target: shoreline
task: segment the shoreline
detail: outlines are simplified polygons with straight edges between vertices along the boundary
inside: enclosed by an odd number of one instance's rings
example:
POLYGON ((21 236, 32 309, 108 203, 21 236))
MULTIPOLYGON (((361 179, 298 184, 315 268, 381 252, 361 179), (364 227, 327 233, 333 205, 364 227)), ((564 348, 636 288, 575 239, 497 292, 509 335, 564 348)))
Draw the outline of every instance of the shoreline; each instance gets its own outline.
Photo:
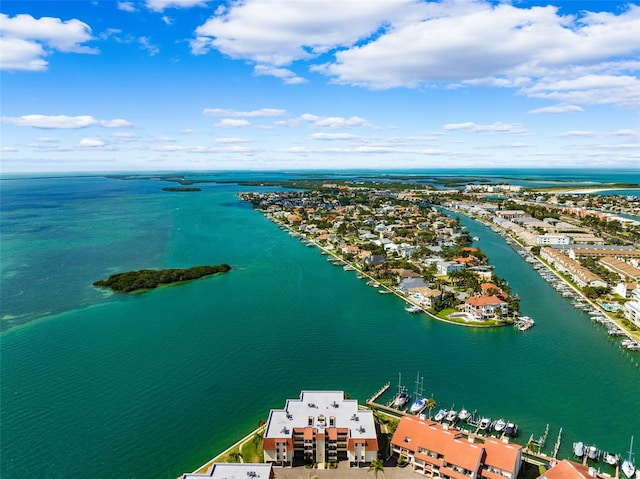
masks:
POLYGON ((439 317, 430 312, 423 307, 413 301, 408 297, 403 296, 397 290, 386 285, 374 278, 351 263, 340 257, 332 251, 320 245, 316 242, 310 239, 301 237, 299 233, 295 232, 291 227, 277 220, 263 211, 266 218, 276 225, 281 226, 285 228, 296 237, 299 237, 342 262, 346 265, 353 267, 355 271, 378 284, 383 288, 392 293, 409 305, 420 308, 420 313, 426 314, 432 319, 449 324, 465 327, 478 328, 484 329, 508 326, 514 325, 515 321, 508 321, 501 324, 473 324, 469 322, 463 322, 453 321, 439 317))

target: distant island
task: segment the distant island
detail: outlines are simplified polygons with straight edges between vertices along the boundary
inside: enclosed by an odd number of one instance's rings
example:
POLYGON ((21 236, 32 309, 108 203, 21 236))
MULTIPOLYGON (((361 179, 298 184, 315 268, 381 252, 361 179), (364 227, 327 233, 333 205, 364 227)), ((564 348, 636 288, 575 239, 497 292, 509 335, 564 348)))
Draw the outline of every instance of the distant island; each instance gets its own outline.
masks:
POLYGON ((202 191, 201 188, 195 187, 166 187, 161 189, 164 191, 173 192, 197 192, 202 191))
POLYGON ((93 283, 94 286, 104 287, 108 287, 115 291, 122 292, 132 292, 151 289, 155 288, 160 285, 165 285, 197 279, 219 273, 228 272, 232 268, 227 264, 223 264, 211 266, 197 266, 186 269, 175 269, 153 270, 146 269, 115 274, 110 276, 107 280, 99 280, 93 283))

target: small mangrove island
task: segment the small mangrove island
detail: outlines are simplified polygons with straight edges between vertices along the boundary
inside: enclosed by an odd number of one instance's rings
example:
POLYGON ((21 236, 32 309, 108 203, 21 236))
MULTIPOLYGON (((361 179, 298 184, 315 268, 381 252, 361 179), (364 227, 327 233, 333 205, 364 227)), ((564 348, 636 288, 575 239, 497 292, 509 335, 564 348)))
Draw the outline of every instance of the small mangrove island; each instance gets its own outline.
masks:
POLYGON ((164 191, 171 192, 198 192, 202 191, 201 188, 195 187, 166 187, 161 189, 164 191))
POLYGON ((197 279, 215 274, 227 272, 231 270, 231 266, 223 263, 218 265, 210 266, 206 265, 193 267, 186 269, 179 269, 175 268, 171 269, 155 270, 146 269, 115 274, 104 280, 99 280, 93 283, 94 286, 111 288, 112 290, 120 292, 132 292, 151 289, 155 288, 160 285, 165 285, 197 279))

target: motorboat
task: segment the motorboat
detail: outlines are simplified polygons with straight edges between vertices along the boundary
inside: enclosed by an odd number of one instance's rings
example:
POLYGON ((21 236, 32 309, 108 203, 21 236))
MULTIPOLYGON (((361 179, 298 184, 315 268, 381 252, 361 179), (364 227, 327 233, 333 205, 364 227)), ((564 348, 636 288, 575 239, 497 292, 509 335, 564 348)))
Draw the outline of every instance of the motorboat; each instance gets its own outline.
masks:
POLYGON ((466 421, 470 416, 470 412, 467 410, 463 408, 458 415, 458 418, 462 421, 466 421))
POLYGON ((633 460, 633 454, 632 450, 633 446, 633 437, 632 435, 630 445, 629 454, 628 458, 624 460, 621 466, 622 471, 627 478, 631 479, 635 472, 635 466, 633 460))
POLYGON ((491 419, 486 417, 483 417, 480 421, 479 425, 479 429, 482 430, 486 431, 489 430, 491 422, 491 419))
POLYGON ((505 427, 505 434, 512 437, 516 437, 518 433, 518 427, 515 423, 511 422, 508 422, 505 427))
POLYGON ((506 424, 504 420, 501 418, 495 422, 495 423, 493 427, 494 431, 498 432, 502 432, 505 428, 506 424))
POLYGON ((453 409, 451 409, 447 414, 445 418, 445 420, 451 423, 453 423, 457 420, 458 416, 458 412, 453 409))
POLYGON ((599 452, 596 446, 592 445, 591 445, 586 448, 587 456, 590 459, 595 460, 598 458, 598 454, 599 452))
POLYGON ((405 311, 409 312, 410 313, 417 313, 421 311, 421 309, 420 307, 415 305, 413 305, 405 307, 405 311))
POLYGON ((445 418, 447 414, 447 410, 445 409, 440 409, 436 414, 433 419, 437 422, 441 421, 445 418))
POLYGON ((584 450, 584 446, 583 442, 580 441, 573 444, 573 447, 574 455, 578 457, 583 457, 585 451, 584 450))
POLYGON ((424 398, 419 398, 411 405, 410 409, 410 413, 417 414, 424 410, 426 406, 426 399, 424 398))
POLYGON ((615 466, 619 463, 619 458, 617 454, 609 452, 604 453, 604 462, 605 462, 610 465, 615 466))

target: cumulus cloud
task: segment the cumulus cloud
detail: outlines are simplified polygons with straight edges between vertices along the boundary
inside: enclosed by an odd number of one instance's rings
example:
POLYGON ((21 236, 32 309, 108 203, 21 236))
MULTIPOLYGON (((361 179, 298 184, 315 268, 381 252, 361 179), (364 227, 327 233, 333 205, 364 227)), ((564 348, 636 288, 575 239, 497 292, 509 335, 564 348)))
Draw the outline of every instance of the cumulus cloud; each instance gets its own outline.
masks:
POLYGON ((43 58, 55 51, 70 53, 93 54, 99 53, 96 49, 83 44, 94 39, 89 25, 76 19, 63 21, 58 18, 46 17, 36 19, 30 15, 23 14, 10 17, 5 14, 0 14, 0 46, 2 53, 0 57, 0 69, 10 70, 42 71, 47 69, 49 63, 43 58))
POLYGON ((445 0, 425 2, 420 0, 377 0, 373 2, 343 2, 340 8, 328 8, 326 0, 243 0, 219 7, 211 18, 196 29, 191 46, 193 54, 204 54, 214 49, 233 58, 255 63, 255 75, 272 75, 290 84, 306 81, 293 69, 304 63, 312 71, 327 75, 338 83, 363 86, 374 89, 401 87, 442 87, 484 85, 518 89, 519 93, 573 105, 610 103, 625 106, 637 105, 639 87, 633 74, 638 70, 637 57, 640 50, 637 33, 640 29, 640 6, 631 4, 615 13, 581 11, 574 15, 563 15, 556 6, 521 7, 510 2, 497 2, 486 0, 445 0), (614 77, 622 77, 622 85, 598 86, 584 81, 590 76, 606 85, 614 77), (563 89, 560 82, 569 80, 584 84, 577 92, 563 89))
POLYGON ((556 114, 563 113, 580 112, 584 111, 582 107, 575 105, 555 105, 553 106, 545 107, 532 110, 529 111, 529 113, 534 114, 547 113, 556 114))
POLYGON ((60 115, 48 115, 32 114, 18 117, 2 117, 0 122, 21 126, 27 126, 42 129, 75 129, 86 128, 92 126, 100 126, 108 128, 132 127, 131 123, 123 119, 103 120, 99 120, 89 115, 72 116, 60 115))
POLYGON ((275 117, 285 116, 286 111, 282 109, 268 108, 263 108, 258 110, 248 111, 238 111, 229 109, 215 108, 206 108, 202 111, 204 115, 211 116, 243 118, 275 117))
POLYGON ((244 119, 241 119, 225 118, 216 123, 214 126, 219 127, 243 127, 248 126, 252 123, 244 119))
POLYGON ((373 127, 373 125, 366 120, 362 118, 355 116, 348 118, 340 117, 336 116, 332 117, 322 117, 312 114, 306 113, 297 118, 292 118, 285 120, 277 121, 276 126, 282 126, 295 127, 305 125, 316 128, 323 128, 336 129, 340 128, 373 127))
POLYGON ((149 9, 156 12, 162 12, 168 8, 190 8, 198 6, 199 7, 206 7, 206 1, 200 0, 147 0, 145 5, 149 9))
POLYGON ((133 2, 127 1, 120 1, 122 2, 117 2, 117 8, 120 10, 133 13, 137 11, 137 10, 134 5, 133 2))
POLYGON ((80 148, 81 147, 92 148, 101 148, 107 145, 105 141, 98 138, 83 138, 79 143, 80 148))
POLYGON ((527 133, 521 124, 510 124, 501 122, 497 122, 487 125, 480 125, 473 122, 465 122, 463 123, 452 123, 444 125, 444 129, 449 131, 460 130, 483 133, 496 133, 519 134, 527 133))

